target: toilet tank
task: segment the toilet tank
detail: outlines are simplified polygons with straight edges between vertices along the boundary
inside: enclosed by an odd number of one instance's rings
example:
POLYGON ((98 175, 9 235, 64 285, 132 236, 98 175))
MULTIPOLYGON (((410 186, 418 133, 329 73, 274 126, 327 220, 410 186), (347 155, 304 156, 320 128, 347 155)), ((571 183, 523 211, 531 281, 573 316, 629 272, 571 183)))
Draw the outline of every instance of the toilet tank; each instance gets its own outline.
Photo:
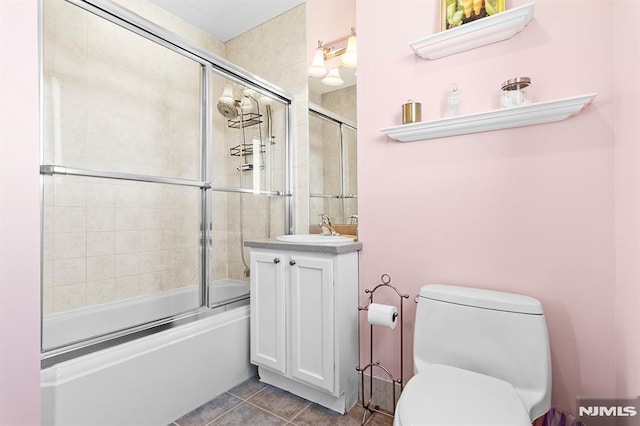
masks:
POLYGON ((414 342, 414 361, 416 374, 429 364, 443 364, 472 371, 494 377, 511 383, 528 409, 532 420, 543 414, 550 407, 551 385, 551 367, 548 337, 545 319, 541 303, 536 299, 521 295, 464 287, 434 284, 425 286, 421 289, 417 306, 414 342))

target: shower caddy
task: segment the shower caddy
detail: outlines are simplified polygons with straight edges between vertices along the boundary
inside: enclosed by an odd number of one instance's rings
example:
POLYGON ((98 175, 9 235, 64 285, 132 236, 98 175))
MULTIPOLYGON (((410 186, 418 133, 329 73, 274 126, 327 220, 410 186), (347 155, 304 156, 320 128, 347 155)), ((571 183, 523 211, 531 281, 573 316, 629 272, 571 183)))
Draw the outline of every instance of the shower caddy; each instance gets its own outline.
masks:
MULTIPOLYGON (((240 113, 237 118, 228 120, 228 128, 242 129, 242 143, 230 148, 230 155, 244 158, 243 159, 243 163, 236 169, 241 172, 253 170, 254 163, 247 162, 246 157, 254 155, 254 145, 250 143, 246 143, 245 128, 257 125, 259 126, 262 122, 262 115, 258 113, 240 113)), ((265 146, 262 142, 262 133, 260 127, 258 127, 260 135, 259 153, 261 154, 265 152, 265 146)))
POLYGON ((401 294, 396 287, 390 285, 391 277, 387 274, 381 275, 381 283, 376 285, 372 290, 366 289, 364 294, 369 294, 367 307, 358 306, 358 311, 368 311, 369 306, 373 303, 373 295, 379 288, 388 287, 395 291, 400 299, 399 308, 400 338, 399 358, 400 360, 400 378, 394 378, 390 371, 378 361, 373 362, 373 325, 370 325, 370 339, 369 364, 363 367, 357 366, 356 371, 360 372, 362 401, 364 410, 361 424, 364 425, 367 420, 368 413, 379 412, 385 414, 377 405, 373 405, 373 371, 374 367, 382 369, 392 381, 393 391, 393 413, 395 413, 396 393, 396 386, 400 385, 400 392, 402 392, 404 386, 403 379, 403 334, 403 304, 404 300, 409 298, 409 294, 401 294), (365 392, 365 373, 367 369, 371 369, 370 375, 368 400, 366 403, 365 392))

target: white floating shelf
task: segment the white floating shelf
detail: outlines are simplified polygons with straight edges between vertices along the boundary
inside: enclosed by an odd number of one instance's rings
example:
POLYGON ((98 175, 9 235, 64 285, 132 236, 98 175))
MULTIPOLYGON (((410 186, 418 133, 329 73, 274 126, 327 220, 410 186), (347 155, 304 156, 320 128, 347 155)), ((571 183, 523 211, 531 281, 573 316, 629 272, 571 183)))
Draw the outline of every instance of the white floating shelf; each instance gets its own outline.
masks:
POLYGON ((562 121, 579 112, 584 106, 588 104, 596 97, 596 93, 579 96, 554 101, 542 102, 527 105, 453 117, 449 117, 426 122, 413 123, 385 128, 380 130, 391 138, 401 142, 408 142, 490 131, 562 121))
POLYGON ((504 40, 509 39, 522 30, 534 18, 534 2, 493 15, 414 41, 410 45, 416 54, 425 59, 436 59, 504 40))

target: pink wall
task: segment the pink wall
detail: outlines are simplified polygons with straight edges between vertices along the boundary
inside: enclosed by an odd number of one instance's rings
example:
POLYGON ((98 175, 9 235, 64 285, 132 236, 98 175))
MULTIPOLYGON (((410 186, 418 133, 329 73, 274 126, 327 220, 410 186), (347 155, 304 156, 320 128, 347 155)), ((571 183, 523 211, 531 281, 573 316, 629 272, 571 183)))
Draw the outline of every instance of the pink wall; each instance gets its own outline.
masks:
POLYGON ((0 57, 4 58, 0 72, 0 313, 0 425, 40 425, 39 349, 40 345, 39 242, 39 211, 38 196, 39 186, 38 163, 39 154, 38 135, 38 87, 37 0, 0 0, 0 57))
POLYGON ((640 19, 640 3, 633 0, 617 0, 615 19, 615 53, 616 137, 616 287, 616 337, 617 391, 619 395, 632 396, 640 394, 640 340, 638 334, 640 295, 640 224, 640 152, 638 112, 640 108, 640 85, 634 77, 640 76, 640 30, 638 26, 640 19))
MULTIPOLYGON (((534 19, 525 30, 510 40, 434 61, 423 60, 414 55, 407 43, 435 32, 439 9, 437 1, 409 0, 383 1, 357 0, 357 20, 359 35, 358 97, 358 161, 360 236, 365 246, 361 256, 361 287, 370 288, 387 272, 399 288, 413 296, 427 283, 459 284, 527 294, 542 300, 549 326, 553 368, 553 405, 574 412, 576 395, 612 395, 615 389, 614 320, 614 146, 613 17, 612 2, 597 0, 578 2, 536 1, 534 19), (535 98, 541 101, 597 92, 596 101, 580 114, 564 122, 517 129, 402 144, 389 139, 378 129, 401 123, 401 104, 411 97, 422 102, 423 121, 440 117, 440 104, 450 83, 457 83, 462 92, 464 113, 493 109, 501 81, 517 76, 531 76, 535 98)), ((376 346, 381 363, 397 363, 396 350, 390 338, 382 332, 376 346)), ((406 315, 407 341, 413 337, 414 302, 406 315)), ((404 363, 410 377, 412 370, 412 342, 406 344, 404 363)), ((527 0, 513 0, 508 7, 526 4, 527 0)), ((367 342, 361 352, 367 354, 367 342)))

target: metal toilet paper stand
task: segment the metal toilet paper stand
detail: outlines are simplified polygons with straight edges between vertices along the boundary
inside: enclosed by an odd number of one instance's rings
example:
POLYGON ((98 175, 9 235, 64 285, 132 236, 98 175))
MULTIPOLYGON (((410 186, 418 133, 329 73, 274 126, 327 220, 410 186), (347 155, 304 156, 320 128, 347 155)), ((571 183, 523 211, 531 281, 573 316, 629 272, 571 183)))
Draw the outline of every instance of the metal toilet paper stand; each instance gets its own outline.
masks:
POLYGON ((387 274, 381 275, 381 283, 376 285, 372 290, 366 289, 364 293, 369 294, 367 307, 358 306, 358 311, 367 311, 369 307, 373 302, 373 297, 375 292, 382 287, 388 287, 395 291, 400 299, 398 320, 400 325, 400 347, 399 351, 400 357, 400 378, 394 378, 390 371, 378 361, 373 362, 373 325, 370 325, 370 363, 363 367, 357 366, 356 369, 360 374, 361 382, 361 392, 364 411, 362 422, 362 426, 366 422, 368 414, 376 412, 384 413, 378 406, 373 404, 373 369, 376 367, 384 371, 391 380, 393 388, 393 410, 392 414, 395 413, 396 393, 396 388, 399 384, 401 393, 403 386, 403 318, 403 304, 404 300, 409 298, 409 294, 401 294, 395 287, 390 285, 391 277, 387 274), (369 392, 368 402, 365 396, 365 372, 370 368, 369 392))

